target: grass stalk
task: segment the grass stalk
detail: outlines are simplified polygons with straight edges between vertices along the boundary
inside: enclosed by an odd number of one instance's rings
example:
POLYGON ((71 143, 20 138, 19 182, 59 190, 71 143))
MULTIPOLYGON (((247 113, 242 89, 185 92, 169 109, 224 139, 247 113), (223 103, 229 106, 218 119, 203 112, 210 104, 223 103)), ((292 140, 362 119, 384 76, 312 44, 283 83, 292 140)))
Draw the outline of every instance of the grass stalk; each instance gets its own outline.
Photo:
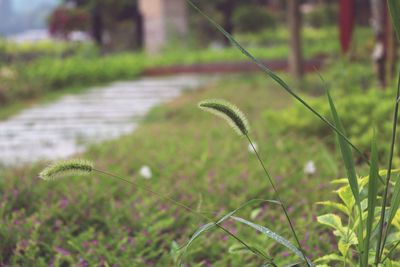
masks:
POLYGON ((384 263, 391 255, 400 244, 400 240, 394 245, 396 246, 393 246, 386 256, 382 259, 382 263, 384 263))
POLYGON ((262 166, 263 170, 271 185, 274 191, 277 200, 280 204, 284 213, 297 244, 299 247, 300 252, 301 250, 302 255, 307 266, 311 267, 300 242, 291 219, 288 213, 287 209, 285 205, 282 201, 278 190, 274 182, 259 154, 252 141, 248 134, 245 135, 248 141, 255 153, 261 166, 262 166))
MULTIPOLYGON (((399 103, 398 99, 400 98, 400 72, 399 74, 397 88, 397 92, 394 110, 393 118, 392 135, 391 140, 389 160, 385 188, 383 198, 381 214, 380 218, 379 231, 377 246, 376 251, 375 264, 379 264, 384 248, 386 242, 386 238, 388 234, 388 231, 386 231, 384 237, 384 233, 385 215, 389 189, 393 162, 394 151, 396 138, 397 126, 398 117, 399 103), (382 238, 384 239, 382 243, 382 238)), ((389 228, 387 225, 387 230, 389 230, 389 228)))
POLYGON ((329 121, 317 111, 312 107, 293 90, 285 81, 271 70, 242 46, 239 42, 235 40, 233 36, 226 31, 223 27, 206 14, 190 0, 185 1, 191 6, 205 18, 219 31, 238 49, 239 49, 241 53, 247 57, 265 73, 277 83, 288 93, 298 101, 306 108, 316 116, 331 129, 343 138, 361 157, 369 166, 370 162, 367 156, 358 148, 340 131, 329 121))
POLYGON ((138 188, 156 196, 161 199, 165 200, 200 217, 209 221, 214 222, 215 226, 217 227, 243 245, 247 249, 255 255, 261 257, 267 261, 274 266, 276 266, 271 258, 269 258, 255 250, 243 240, 218 223, 211 218, 191 208, 186 205, 175 200, 169 197, 156 192, 149 188, 138 184, 129 180, 109 172, 93 168, 93 172, 94 171, 99 173, 124 182, 134 186, 138 188))

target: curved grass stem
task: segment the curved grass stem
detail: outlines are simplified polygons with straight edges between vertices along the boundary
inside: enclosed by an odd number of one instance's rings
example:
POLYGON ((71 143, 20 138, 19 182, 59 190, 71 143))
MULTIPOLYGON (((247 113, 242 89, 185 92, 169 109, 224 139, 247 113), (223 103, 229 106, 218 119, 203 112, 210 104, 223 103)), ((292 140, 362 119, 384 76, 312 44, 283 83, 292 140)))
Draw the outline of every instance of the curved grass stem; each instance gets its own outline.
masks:
POLYGON ((385 189, 383 197, 379 228, 379 232, 377 245, 376 250, 375 264, 379 264, 385 246, 387 234, 388 236, 388 231, 391 227, 387 226, 385 234, 384 233, 386 207, 387 203, 389 189, 392 170, 394 151, 396 138, 397 126, 398 117, 399 103, 398 99, 400 98, 400 72, 399 74, 397 88, 397 93, 394 110, 392 126, 392 133, 390 149, 389 159, 385 189), (381 241, 383 237, 383 242, 381 241))
POLYGON ((386 256, 382 259, 382 263, 384 263, 391 255, 400 244, 400 241, 399 241, 394 245, 396 246, 393 246, 386 256))
POLYGON ((243 240, 234 234, 217 222, 216 222, 211 218, 191 208, 186 205, 175 200, 169 197, 156 192, 149 188, 138 184, 129 180, 114 174, 101 170, 94 168, 93 171, 127 183, 147 192, 154 195, 163 200, 165 200, 200 217, 209 221, 214 222, 215 226, 233 238, 245 247, 251 252, 255 255, 261 257, 266 260, 274 266, 277 266, 273 262, 273 260, 262 253, 255 250, 243 240))
POLYGON ((300 250, 303 256, 304 260, 307 265, 307 266, 311 267, 311 266, 303 249, 293 225, 292 220, 291 220, 286 207, 284 203, 282 201, 278 190, 274 182, 259 154, 252 141, 250 137, 246 134, 247 139, 249 143, 254 151, 257 157, 259 162, 263 169, 265 174, 269 181, 274 191, 277 200, 280 204, 287 220, 293 235, 300 250))
POLYGON ((261 70, 271 78, 279 85, 288 93, 299 102, 307 109, 317 117, 332 130, 342 137, 361 157, 369 166, 370 162, 367 156, 356 146, 351 142, 349 138, 340 131, 335 126, 316 110, 311 106, 284 81, 281 77, 276 74, 263 63, 242 46, 238 41, 219 24, 209 16, 205 13, 195 4, 190 0, 185 1, 198 12, 206 19, 219 31, 244 55, 248 58, 261 70))

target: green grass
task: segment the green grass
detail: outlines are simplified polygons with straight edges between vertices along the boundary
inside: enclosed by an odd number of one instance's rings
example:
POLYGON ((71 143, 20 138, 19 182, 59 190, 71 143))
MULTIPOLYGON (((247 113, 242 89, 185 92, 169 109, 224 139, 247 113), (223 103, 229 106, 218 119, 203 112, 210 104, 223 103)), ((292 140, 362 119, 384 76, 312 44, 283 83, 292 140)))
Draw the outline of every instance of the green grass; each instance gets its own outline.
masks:
MULTIPOLYGON (((248 61, 236 48, 232 47, 221 49, 186 49, 166 48, 165 52, 158 56, 151 57, 139 52, 133 53, 121 53, 102 56, 97 55, 97 51, 94 47, 86 45, 76 47, 62 43, 57 44, 52 47, 48 42, 30 46, 13 46, 3 43, 3 50, 16 56, 26 54, 30 51, 37 54, 43 54, 43 56, 29 62, 17 61, 11 65, 0 67, 0 103, 2 107, 0 111, 0 118, 4 119, 13 114, 33 101, 40 99, 53 91, 68 92, 71 87, 87 87, 117 80, 137 78, 147 68, 177 65, 186 65, 206 63, 248 61), (67 58, 63 58, 58 55, 69 50, 73 50, 76 54, 67 58), (2 72, 11 73, 10 77, 1 75, 2 72)), ((262 59, 286 59, 288 52, 287 40, 288 34, 286 28, 280 27, 275 30, 256 35, 246 35, 238 36, 239 40, 243 42, 256 57, 262 59)), ((316 29, 304 27, 304 43, 303 50, 306 58, 310 58, 316 55, 325 54, 335 57, 339 54, 339 43, 331 41, 337 39, 337 33, 334 28, 316 29)), ((372 36, 368 30, 361 28, 355 36, 356 40, 363 39, 359 50, 364 51, 364 47, 370 44, 368 36, 372 36)))
MULTIPOLYGON (((332 238, 318 226, 315 220, 317 209, 313 202, 331 199, 329 180, 343 173, 329 151, 317 138, 309 137, 288 138, 275 132, 276 125, 270 125, 263 115, 266 110, 273 110, 277 112, 291 104, 290 98, 261 75, 240 76, 228 78, 195 92, 188 92, 178 99, 164 106, 155 108, 136 132, 117 140, 93 147, 82 156, 96 161, 97 166, 146 185, 159 192, 174 198, 213 217, 217 217, 253 198, 272 198, 273 194, 254 155, 248 152, 248 144, 217 119, 198 110, 196 105, 199 100, 210 98, 223 98, 238 105, 248 116, 254 139, 287 205, 305 249, 312 258, 334 250, 332 238), (315 161, 317 172, 312 178, 303 173, 304 164, 309 160, 315 161), (153 172, 153 179, 145 180, 137 174, 143 164, 150 166, 153 172)), ((2 170, 0 182, 0 261, 11 265, 36 266, 46 266, 50 261, 77 263, 81 260, 89 262, 90 266, 105 262, 122 266, 173 266, 173 256, 170 252, 173 240, 182 245, 204 221, 148 194, 119 182, 102 177, 65 179, 54 183, 41 182, 36 176, 42 164, 35 166, 12 170, 2 170)), ((206 266, 207 261, 217 266, 236 266, 253 265, 261 262, 249 254, 232 254, 227 251, 237 243, 217 231, 199 239, 192 247, 187 260, 195 266, 206 266)), ((272 241, 266 240, 249 229, 229 221, 225 226, 253 245, 274 256, 279 266, 297 260, 272 241)), ((254 209, 262 208, 254 221, 268 227, 292 241, 291 234, 280 208, 268 204, 244 209, 239 215, 248 219, 254 209)))

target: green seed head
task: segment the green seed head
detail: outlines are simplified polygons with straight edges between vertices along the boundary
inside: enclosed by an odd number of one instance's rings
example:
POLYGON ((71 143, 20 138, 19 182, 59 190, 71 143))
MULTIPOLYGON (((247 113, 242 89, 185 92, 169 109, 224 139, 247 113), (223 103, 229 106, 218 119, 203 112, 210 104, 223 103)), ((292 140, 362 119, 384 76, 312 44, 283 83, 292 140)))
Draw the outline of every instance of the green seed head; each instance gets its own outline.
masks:
POLYGON ((53 164, 44 169, 39 175, 40 178, 44 180, 54 180, 59 178, 77 175, 78 176, 82 176, 89 175, 93 170, 93 164, 92 162, 80 159, 71 159, 73 160, 60 161, 53 164))
POLYGON ((234 105, 224 100, 216 99, 207 100, 201 101, 198 105, 200 109, 207 111, 215 115, 225 119, 234 130, 240 135, 247 135, 249 132, 249 128, 247 120, 244 114, 234 105))

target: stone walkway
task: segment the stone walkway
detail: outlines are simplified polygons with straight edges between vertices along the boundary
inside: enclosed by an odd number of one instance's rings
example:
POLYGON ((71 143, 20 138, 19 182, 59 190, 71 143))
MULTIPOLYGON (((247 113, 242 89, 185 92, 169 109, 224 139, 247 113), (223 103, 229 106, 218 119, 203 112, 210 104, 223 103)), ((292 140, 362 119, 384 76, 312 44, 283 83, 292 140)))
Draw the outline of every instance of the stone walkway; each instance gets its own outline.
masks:
POLYGON ((139 80, 126 82, 117 82, 103 88, 94 88, 82 94, 69 95, 51 104, 30 108, 7 120, 0 122, 0 165, 13 165, 38 161, 38 160, 64 158, 83 151, 87 145, 115 138, 133 131, 137 126, 139 121, 150 109, 159 104, 177 97, 186 89, 195 89, 210 79, 203 76, 181 75, 158 78, 143 78, 139 80))

